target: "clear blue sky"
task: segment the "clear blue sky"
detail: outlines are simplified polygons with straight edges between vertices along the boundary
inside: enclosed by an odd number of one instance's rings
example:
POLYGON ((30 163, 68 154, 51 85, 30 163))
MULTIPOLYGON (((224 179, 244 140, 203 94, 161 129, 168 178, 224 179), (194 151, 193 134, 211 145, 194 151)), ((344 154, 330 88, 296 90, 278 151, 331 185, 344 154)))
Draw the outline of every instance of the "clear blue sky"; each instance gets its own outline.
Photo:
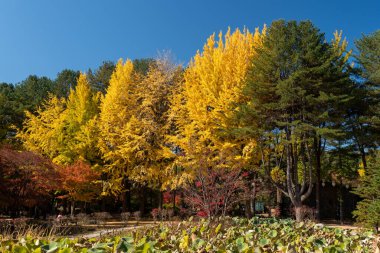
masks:
POLYGON ((342 29, 352 47, 354 40, 361 37, 361 33, 370 33, 380 28, 380 0, 362 0, 358 1, 348 0, 263 0, 259 1, 251 0, 182 0, 119 0, 0 0, 0 82, 18 83, 30 74, 54 78, 58 72, 66 68, 85 71, 89 68, 97 68, 105 59, 114 61, 120 58, 134 58, 155 57, 160 50, 171 50, 179 62, 186 64, 199 48, 201 49, 207 37, 214 32, 225 31, 229 25, 233 29, 237 27, 241 28, 245 26, 252 30, 256 27, 268 24, 277 19, 310 19, 330 38, 335 29, 342 29))

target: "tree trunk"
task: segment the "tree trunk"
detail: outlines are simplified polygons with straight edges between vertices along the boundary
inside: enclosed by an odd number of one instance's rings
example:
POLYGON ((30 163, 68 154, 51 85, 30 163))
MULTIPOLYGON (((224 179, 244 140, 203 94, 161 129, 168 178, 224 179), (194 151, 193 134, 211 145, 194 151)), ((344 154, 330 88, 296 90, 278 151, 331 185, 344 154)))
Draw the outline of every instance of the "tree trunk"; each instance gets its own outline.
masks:
POLYGON ((302 207, 303 206, 296 206, 294 207, 295 211, 296 221, 299 222, 301 222, 303 220, 302 207))
POLYGON ((315 215, 316 213, 316 220, 319 222, 321 220, 320 213, 320 200, 321 172, 321 145, 320 141, 322 140, 317 141, 319 140, 316 138, 314 138, 314 146, 316 157, 316 200, 315 198, 316 206, 316 210, 315 215))
POLYGON ((363 167, 366 171, 367 170, 367 166, 366 157, 365 151, 363 147, 360 147, 361 159, 362 159, 363 167))
POLYGON ((105 212, 106 210, 106 201, 104 196, 101 200, 101 208, 102 212, 105 212))
POLYGON ((344 217, 343 202, 343 185, 341 180, 340 185, 339 203, 340 213, 340 224, 342 224, 343 226, 344 221, 344 217))
POLYGON ((283 214, 282 205, 282 192, 278 189, 276 189, 276 203, 277 207, 280 211, 280 216, 284 215, 283 214))
POLYGON ((158 201, 159 199, 158 208, 161 209, 162 209, 163 205, 163 194, 161 190, 159 190, 159 197, 158 201))
POLYGON ((140 195, 139 210, 141 214, 141 216, 143 216, 145 212, 145 208, 146 196, 146 191, 145 187, 142 187, 140 191, 140 195))
POLYGON ((70 210, 70 216, 74 216, 75 202, 76 201, 72 200, 70 210))
POLYGON ((277 206, 278 206, 280 207, 282 203, 282 194, 280 190, 278 189, 276 189, 276 202, 277 206))
POLYGON ((127 210, 127 202, 126 204, 127 196, 126 198, 127 192, 122 192, 121 200, 122 202, 122 212, 126 212, 127 210))
POLYGON ((173 214, 176 215, 176 190, 174 190, 173 193, 173 214))
POLYGON ((245 202, 245 214, 248 219, 252 218, 251 202, 251 199, 247 199, 245 202))

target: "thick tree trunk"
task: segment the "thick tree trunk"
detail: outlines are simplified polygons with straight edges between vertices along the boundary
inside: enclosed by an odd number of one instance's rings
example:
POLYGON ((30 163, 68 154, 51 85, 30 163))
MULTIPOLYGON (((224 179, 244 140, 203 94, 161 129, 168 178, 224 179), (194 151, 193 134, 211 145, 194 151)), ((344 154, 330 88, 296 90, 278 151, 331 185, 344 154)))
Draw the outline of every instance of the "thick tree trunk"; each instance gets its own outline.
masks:
POLYGON ((276 195, 276 203, 277 207, 280 211, 280 216, 284 215, 283 214, 282 205, 282 192, 278 189, 277 188, 276 195))
POLYGON ((303 220, 302 205, 298 205, 294 207, 295 209, 295 214, 296 220, 297 222, 301 222, 303 220))
POLYGON ((276 203, 278 207, 280 207, 282 203, 282 194, 280 190, 279 189, 275 189, 277 190, 276 193, 276 203))

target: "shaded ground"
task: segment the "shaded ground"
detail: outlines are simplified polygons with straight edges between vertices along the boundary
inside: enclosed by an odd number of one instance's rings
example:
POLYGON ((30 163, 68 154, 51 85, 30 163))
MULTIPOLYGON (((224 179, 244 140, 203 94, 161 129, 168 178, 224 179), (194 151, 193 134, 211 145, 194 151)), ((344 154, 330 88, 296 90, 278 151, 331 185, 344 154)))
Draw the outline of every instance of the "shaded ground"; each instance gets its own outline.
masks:
POLYGON ((99 226, 100 225, 84 225, 82 226, 91 229, 91 228, 95 229, 95 231, 87 233, 68 236, 68 238, 74 238, 79 237, 87 239, 92 238, 107 236, 112 236, 118 234, 122 233, 121 232, 130 230, 137 229, 144 227, 155 226, 153 225, 158 224, 151 221, 142 221, 138 222, 132 221, 127 223, 123 222, 114 221, 112 222, 107 222, 103 225, 99 226))

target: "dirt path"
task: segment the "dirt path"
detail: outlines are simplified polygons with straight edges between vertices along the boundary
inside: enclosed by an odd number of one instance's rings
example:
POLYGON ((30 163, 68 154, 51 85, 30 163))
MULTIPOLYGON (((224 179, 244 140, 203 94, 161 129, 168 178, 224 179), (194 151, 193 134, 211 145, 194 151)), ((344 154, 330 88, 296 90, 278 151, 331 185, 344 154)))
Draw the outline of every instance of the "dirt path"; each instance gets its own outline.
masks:
POLYGON ((121 233, 122 232, 127 231, 144 228, 145 227, 150 227, 157 226, 154 224, 142 224, 144 225, 132 226, 117 228, 112 228, 104 229, 96 231, 89 233, 78 235, 68 236, 68 238, 82 238, 87 239, 100 237, 107 236, 113 236, 121 233))

